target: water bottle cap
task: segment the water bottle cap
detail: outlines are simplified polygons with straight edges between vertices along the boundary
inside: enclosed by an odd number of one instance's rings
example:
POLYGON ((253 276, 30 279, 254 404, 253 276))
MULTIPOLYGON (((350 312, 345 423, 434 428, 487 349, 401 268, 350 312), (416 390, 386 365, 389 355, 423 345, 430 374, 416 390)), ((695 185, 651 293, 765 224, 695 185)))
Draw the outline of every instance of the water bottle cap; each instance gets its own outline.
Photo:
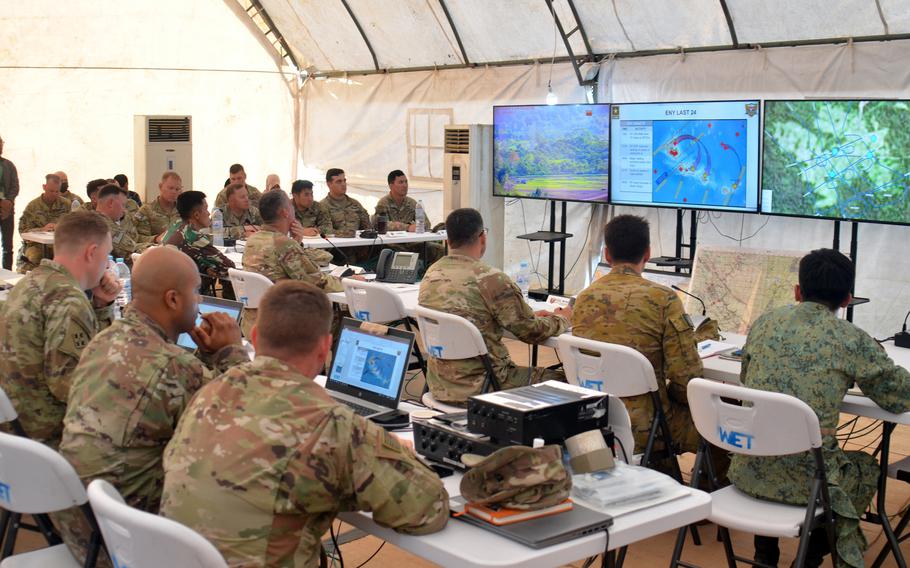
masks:
POLYGON ((122 258, 117 258, 116 261, 117 262, 119 263, 124 262, 124 259, 122 258))

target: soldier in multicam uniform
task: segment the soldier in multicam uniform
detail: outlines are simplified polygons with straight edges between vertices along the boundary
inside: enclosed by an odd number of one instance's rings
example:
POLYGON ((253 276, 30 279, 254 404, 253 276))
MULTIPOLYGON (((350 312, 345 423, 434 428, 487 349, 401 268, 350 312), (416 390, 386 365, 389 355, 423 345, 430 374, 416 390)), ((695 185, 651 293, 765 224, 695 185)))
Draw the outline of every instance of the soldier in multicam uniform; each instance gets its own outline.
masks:
MULTIPOLYGON (((849 304, 855 275, 853 263, 837 250, 815 250, 802 259, 799 266, 799 282, 795 294, 798 305, 779 308, 761 316, 751 327, 743 352, 741 380, 746 387, 795 396, 811 406, 818 416, 823 438, 822 447, 830 496, 836 520, 838 566, 862 567, 866 541, 859 525, 859 517, 867 508, 877 488, 879 466, 875 457, 862 451, 842 451, 835 436, 841 403, 847 391, 855 382, 866 396, 888 412, 899 414, 910 410, 910 373, 893 362, 873 338, 852 324, 837 317, 835 312, 849 304)), ((795 505, 807 504, 814 463, 810 455, 806 453, 779 457, 754 457, 734 455, 729 475, 736 487, 753 497, 795 505)), ((811 536, 806 566, 820 566, 828 548, 824 529, 817 529, 811 536)), ((777 539, 755 537, 756 559, 776 565, 778 558, 777 539)))
MULTIPOLYGON (((472 322, 483 336, 498 381, 503 390, 546 380, 566 380, 562 371, 541 368, 519 367, 512 362, 502 340, 503 333, 507 330, 526 343, 539 343, 568 329, 572 308, 558 309, 553 313, 543 311, 534 313, 525 301, 517 285, 503 272, 480 262, 486 247, 486 232, 480 212, 466 208, 453 211, 445 220, 450 253, 428 269, 420 286, 419 305, 461 316, 472 322)), ((436 399, 445 403, 463 405, 470 396, 480 393, 485 377, 485 370, 480 358, 460 360, 442 360, 431 358, 428 363, 427 380, 430 390, 436 399)))
MULTIPOLYGON (((200 277, 191 259, 173 247, 157 247, 146 252, 136 264, 132 279, 133 298, 123 317, 90 341, 73 373, 60 451, 74 467, 85 484, 95 479, 104 479, 113 484, 129 505, 157 514, 163 483, 162 455, 178 420, 195 392, 215 376, 197 357, 174 343, 179 334, 189 332, 203 353, 211 357, 212 366, 220 372, 249 361, 237 323, 225 313, 205 314, 202 328, 195 328, 200 277)), ((59 523, 64 539, 78 557, 84 556, 90 528, 74 514, 65 523, 62 517, 59 523)))
MULTIPOLYGON (((70 202, 59 196, 61 180, 56 174, 48 174, 43 189, 43 193, 28 204, 19 220, 19 234, 30 231, 52 231, 58 219, 71 210, 70 202)), ((18 268, 19 273, 25 273, 36 267, 47 254, 52 256, 53 252, 52 248, 45 245, 23 241, 18 268)))
POLYGON ((27 434, 34 439, 55 447, 59 442, 72 373, 86 344, 103 327, 109 324, 112 315, 109 306, 119 291, 119 284, 107 271, 107 259, 111 249, 111 238, 105 219, 97 213, 80 211, 63 216, 55 229, 55 260, 46 259, 17 284, 9 294, 7 301, 0 304, 0 385, 11 399, 27 434), (88 289, 92 290, 91 300, 84 291, 88 289))
MULTIPOLYGON (((681 300, 671 289, 643 278, 641 273, 650 256, 650 237, 648 222, 639 216, 619 215, 605 226, 605 257, 612 267, 611 272, 596 281, 578 295, 575 304, 572 333, 577 336, 632 347, 645 356, 653 366, 663 407, 673 440, 682 452, 697 452, 699 436, 692 422, 687 403, 686 390, 689 379, 703 375, 703 366, 699 355, 692 322, 685 312, 681 300)), ((654 415, 651 397, 646 394, 622 399, 629 412, 637 451, 644 450, 654 415)), ((720 479, 724 479, 729 465, 729 457, 723 452, 713 452, 715 471, 720 479)), ((656 469, 671 472, 673 457, 657 462, 656 469)), ((653 447, 663 449, 663 443, 659 441, 653 447)))
POLYGON ((95 211, 99 192, 101 188, 107 185, 106 179, 94 179, 87 183, 86 188, 86 194, 90 200, 82 203, 82 208, 89 211, 95 211))
POLYGON ((234 263, 216 248, 212 244, 210 235, 203 231, 211 226, 211 220, 208 210, 205 193, 197 191, 188 191, 180 194, 177 199, 177 208, 182 220, 173 224, 166 234, 163 242, 176 247, 192 259, 200 272, 212 278, 228 279, 228 269, 236 267, 234 263))
POLYGON ((313 194, 313 183, 308 180, 297 180, 292 184, 291 195, 295 210, 295 217, 303 229, 303 235, 312 237, 333 232, 332 220, 328 212, 322 204, 314 201, 313 194))
POLYGON ((61 179, 60 192, 60 196, 65 199, 70 203, 70 207, 72 208, 72 202, 75 201, 81 206, 85 202, 80 196, 69 190, 68 177, 66 173, 62 171, 58 171, 53 173, 61 179))
POLYGON ((113 258, 123 258, 128 265, 132 265, 131 254, 140 253, 153 244, 145 242, 139 242, 137 232, 131 216, 126 212, 125 204, 129 200, 118 185, 110 184, 103 187, 98 193, 96 208, 97 212, 105 216, 112 234, 113 258))
POLYGON ((217 194, 215 201, 215 208, 222 208, 227 202, 227 194, 226 189, 229 185, 236 184, 240 184, 246 187, 248 194, 249 201, 251 205, 258 208, 263 193, 255 187, 246 183, 247 176, 243 167, 241 164, 232 164, 229 169, 229 178, 224 189, 217 194))
POLYGON ((308 283, 284 281, 268 289, 260 304, 260 316, 252 335, 256 353, 255 361, 235 367, 198 391, 182 418, 164 456, 165 482, 160 514, 189 526, 213 542, 231 566, 318 566, 322 549, 320 540, 339 511, 372 510, 373 521, 403 533, 424 534, 441 530, 448 518, 448 496, 440 480, 391 434, 331 399, 311 378, 320 372, 330 349, 332 308, 324 293, 308 283))
POLYGON ((226 238, 237 239, 245 239, 260 229, 263 222, 258 209, 250 204, 247 191, 243 184, 231 184, 224 190, 227 200, 224 206, 220 207, 223 218, 223 224, 226 238))
POLYGON ((159 195, 155 200, 145 203, 137 212, 134 217, 135 224, 138 232, 140 242, 161 243, 167 229, 180 218, 176 208, 176 200, 182 189, 182 181, 179 175, 173 171, 165 171, 162 176, 159 186, 159 195))
POLYGON ((320 202, 328 212, 332 222, 333 232, 353 235, 353 231, 370 229, 371 225, 369 215, 365 208, 356 200, 346 195, 347 185, 344 171, 337 168, 330 168, 326 174, 326 182, 329 192, 327 196, 320 202))
MULTIPOLYGON (((374 219, 384 215, 388 221, 388 230, 416 232, 416 211, 417 203, 414 199, 407 196, 408 190, 408 180, 405 174, 400 170, 394 170, 387 175, 389 194, 381 198, 376 205, 374 219)), ((444 248, 440 242, 427 242, 423 243, 417 243, 394 245, 389 248, 420 253, 426 265, 431 265, 444 255, 444 248)), ((424 220, 425 226, 428 230, 432 225, 424 211, 424 220)))
MULTIPOLYGON (((242 262, 244 270, 262 274, 274 282, 287 279, 307 281, 328 292, 338 292, 343 290, 340 280, 334 276, 321 272, 311 255, 323 252, 304 249, 296 239, 302 238, 302 230, 294 217, 293 204, 284 192, 268 192, 263 197, 260 203, 264 224, 259 232, 255 233, 248 239, 244 250, 242 262), (289 231, 296 231, 295 240, 288 236, 289 231)), ((249 334, 256 317, 256 309, 245 308, 243 315, 243 329, 245 337, 250 338, 249 334)))

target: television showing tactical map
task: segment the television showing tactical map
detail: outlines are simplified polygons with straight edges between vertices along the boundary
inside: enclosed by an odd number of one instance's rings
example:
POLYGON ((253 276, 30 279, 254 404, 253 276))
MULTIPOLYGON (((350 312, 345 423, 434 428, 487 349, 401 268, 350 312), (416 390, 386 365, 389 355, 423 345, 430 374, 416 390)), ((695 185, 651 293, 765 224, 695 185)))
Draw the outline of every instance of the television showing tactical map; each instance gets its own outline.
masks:
POLYGON ((758 204, 758 149, 759 109, 758 101, 724 101, 726 102, 614 104, 611 108, 611 146, 612 204, 647 205, 755 212, 758 204))
POLYGON ((766 101, 765 112, 761 210, 766 213, 905 224, 910 223, 910 130, 906 127, 910 113, 910 101, 887 101, 838 100, 834 101, 766 101))

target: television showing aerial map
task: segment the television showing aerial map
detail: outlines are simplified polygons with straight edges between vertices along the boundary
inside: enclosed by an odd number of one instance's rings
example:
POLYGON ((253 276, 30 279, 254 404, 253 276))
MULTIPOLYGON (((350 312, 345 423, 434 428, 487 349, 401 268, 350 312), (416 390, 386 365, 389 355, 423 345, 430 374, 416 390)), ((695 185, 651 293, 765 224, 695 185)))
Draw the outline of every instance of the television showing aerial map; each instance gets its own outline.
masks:
POLYGON ((910 101, 874 100, 832 100, 828 101, 765 101, 761 210, 765 213, 891 223, 910 223, 910 131, 907 126, 910 115, 910 101))
POLYGON ((751 212, 758 208, 759 101, 716 101, 705 102, 612 104, 611 110, 611 204, 643 205, 751 212))

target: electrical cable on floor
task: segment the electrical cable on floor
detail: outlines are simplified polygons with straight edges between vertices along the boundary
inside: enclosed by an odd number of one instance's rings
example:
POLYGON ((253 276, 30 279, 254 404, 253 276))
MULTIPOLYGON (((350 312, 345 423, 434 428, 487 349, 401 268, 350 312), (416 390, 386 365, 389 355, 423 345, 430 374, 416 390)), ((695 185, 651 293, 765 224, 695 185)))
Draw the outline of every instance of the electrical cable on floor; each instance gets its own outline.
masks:
POLYGON ((357 568, 361 568, 374 558, 381 550, 383 547, 385 543, 385 541, 383 541, 373 554, 363 562, 357 566, 357 568))

